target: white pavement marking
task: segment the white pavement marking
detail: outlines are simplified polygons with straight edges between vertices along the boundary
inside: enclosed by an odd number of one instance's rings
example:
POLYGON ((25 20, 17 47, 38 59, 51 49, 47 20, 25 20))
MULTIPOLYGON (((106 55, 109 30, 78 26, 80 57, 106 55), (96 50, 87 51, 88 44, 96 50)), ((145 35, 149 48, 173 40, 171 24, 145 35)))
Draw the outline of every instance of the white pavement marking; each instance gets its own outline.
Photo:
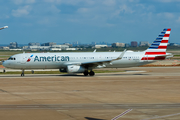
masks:
POLYGON ((145 71, 133 71, 129 70, 125 72, 130 73, 143 72, 147 72, 145 71))
POLYGON ((59 111, 70 111, 68 110, 56 110, 59 111))
POLYGON ((141 119, 144 120, 149 120, 153 119, 162 118, 173 116, 180 115, 180 113, 175 113, 177 114, 172 114, 163 116, 151 117, 153 118, 141 119))
POLYGON ((132 110, 133 109, 129 109, 124 112, 117 116, 110 120, 116 120, 126 114, 132 110))
POLYGON ((31 107, 29 108, 40 107, 38 106, 16 106, 19 107, 26 107, 24 108, 28 107, 26 108, 31 107))

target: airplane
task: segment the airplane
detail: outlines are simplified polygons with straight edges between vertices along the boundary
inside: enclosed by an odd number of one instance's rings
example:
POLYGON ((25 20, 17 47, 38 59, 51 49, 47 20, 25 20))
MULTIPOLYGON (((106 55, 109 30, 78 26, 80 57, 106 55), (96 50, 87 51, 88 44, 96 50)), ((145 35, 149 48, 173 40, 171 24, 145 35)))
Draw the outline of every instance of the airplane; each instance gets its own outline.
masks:
POLYGON ((126 50, 126 49, 122 52, 96 52, 96 50, 93 52, 69 52, 47 53, 26 53, 16 54, 12 56, 7 60, 3 62, 3 66, 7 68, 20 69, 22 70, 21 76, 24 76, 24 70, 29 69, 33 70, 36 69, 59 69, 60 72, 75 73, 83 73, 85 77, 86 76, 91 75, 89 76, 94 76, 95 74, 93 70, 93 69, 98 68, 117 68, 134 67, 143 65, 158 61, 159 60, 165 60, 165 59, 173 57, 174 56, 170 53, 166 53, 167 46, 171 30, 170 28, 166 28, 168 29, 163 29, 163 30, 147 50, 139 52, 135 52, 126 50))
POLYGON ((1 28, 0 29, 1 30, 9 27, 7 26, 5 26, 1 28))

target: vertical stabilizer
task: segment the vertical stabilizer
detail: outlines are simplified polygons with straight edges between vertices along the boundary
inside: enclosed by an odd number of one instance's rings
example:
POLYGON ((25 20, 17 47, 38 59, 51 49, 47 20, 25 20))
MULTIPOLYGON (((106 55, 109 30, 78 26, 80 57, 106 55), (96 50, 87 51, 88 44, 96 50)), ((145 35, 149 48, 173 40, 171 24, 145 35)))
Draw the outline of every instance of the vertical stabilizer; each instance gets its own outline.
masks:
POLYGON ((151 45, 145 52, 145 55, 165 55, 166 53, 167 45, 168 43, 171 30, 170 28, 166 28, 168 29, 163 29, 163 30, 151 45))

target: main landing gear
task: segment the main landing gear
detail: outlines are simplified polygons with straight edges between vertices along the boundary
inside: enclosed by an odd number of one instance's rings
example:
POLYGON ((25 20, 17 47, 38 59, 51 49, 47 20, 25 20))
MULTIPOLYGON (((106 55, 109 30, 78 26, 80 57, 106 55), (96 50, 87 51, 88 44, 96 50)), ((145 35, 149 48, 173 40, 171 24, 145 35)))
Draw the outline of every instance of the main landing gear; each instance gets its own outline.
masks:
POLYGON ((22 70, 21 76, 24 76, 24 70, 22 70))
POLYGON ((88 76, 88 73, 90 76, 94 76, 95 75, 94 71, 91 70, 89 73, 88 70, 86 70, 83 74, 85 75, 83 76, 88 76))
POLYGON ((94 71, 90 71, 89 74, 90 76, 94 76, 95 75, 94 71))

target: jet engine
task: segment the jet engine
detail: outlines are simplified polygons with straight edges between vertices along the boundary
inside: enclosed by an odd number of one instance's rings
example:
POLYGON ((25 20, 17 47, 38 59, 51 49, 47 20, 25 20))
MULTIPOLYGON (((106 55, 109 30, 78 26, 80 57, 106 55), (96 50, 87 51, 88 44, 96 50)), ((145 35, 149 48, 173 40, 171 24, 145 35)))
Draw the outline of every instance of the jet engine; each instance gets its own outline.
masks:
POLYGON ((70 73, 83 73, 85 70, 85 68, 81 66, 75 65, 70 65, 68 66, 67 67, 67 72, 70 73))

